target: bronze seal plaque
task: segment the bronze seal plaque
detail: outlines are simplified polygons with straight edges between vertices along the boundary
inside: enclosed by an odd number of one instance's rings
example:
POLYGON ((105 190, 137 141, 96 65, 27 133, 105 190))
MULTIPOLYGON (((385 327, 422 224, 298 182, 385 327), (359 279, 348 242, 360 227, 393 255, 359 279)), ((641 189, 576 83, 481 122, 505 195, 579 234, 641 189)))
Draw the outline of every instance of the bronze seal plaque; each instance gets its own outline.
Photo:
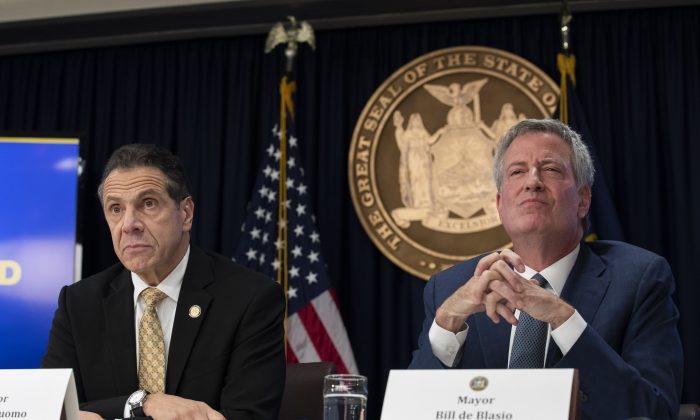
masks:
POLYGON ((493 153, 497 142, 510 127, 522 119, 551 117, 558 104, 559 88, 544 72, 523 58, 498 49, 473 46, 462 46, 435 51, 417 58, 392 74, 375 92, 365 107, 355 127, 349 155, 349 181, 353 203, 363 227, 377 247, 392 261, 408 272, 424 279, 454 264, 479 254, 508 247, 510 242, 501 225, 496 206, 496 188, 492 174, 493 153))

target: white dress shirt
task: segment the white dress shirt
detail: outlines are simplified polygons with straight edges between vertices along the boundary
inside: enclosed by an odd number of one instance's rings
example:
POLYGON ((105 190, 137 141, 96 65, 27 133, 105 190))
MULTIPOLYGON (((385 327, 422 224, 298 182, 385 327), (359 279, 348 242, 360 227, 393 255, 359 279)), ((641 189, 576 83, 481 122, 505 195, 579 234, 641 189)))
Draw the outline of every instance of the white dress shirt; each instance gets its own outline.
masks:
MULTIPOLYGON (((434 320, 429 331, 429 339, 433 353, 445 366, 453 366, 459 362, 468 332, 468 328, 455 334, 439 326, 434 320)), ((572 316, 554 331, 548 325, 548 333, 556 343, 563 355, 566 355, 576 342, 585 329, 587 324, 576 309, 572 316)), ((580 249, 580 244, 574 250, 553 264, 539 272, 548 282, 547 289, 559 296, 574 265, 580 249)), ((531 278, 538 272, 526 266, 525 273, 517 273, 526 278, 531 278)), ((509 362, 516 326, 512 326, 511 331, 509 349, 509 362)), ((516 309, 515 318, 519 317, 520 311, 516 309)), ((549 346, 549 340, 547 340, 545 356, 549 346)))
MULTIPOLYGON (((156 310, 160 323, 163 334, 165 355, 166 371, 167 369, 168 356, 177 303, 182 283, 188 262, 190 251, 189 245, 182 259, 169 275, 156 287, 168 296, 160 302, 156 310)), ((138 372, 139 354, 139 343, 138 334, 140 322, 145 310, 145 301, 140 295, 142 291, 150 286, 146 283, 135 273, 131 271, 131 276, 134 289, 134 299, 135 323, 137 370, 138 372)), ((124 416, 126 418, 130 416, 130 410, 128 403, 125 405, 124 416)))

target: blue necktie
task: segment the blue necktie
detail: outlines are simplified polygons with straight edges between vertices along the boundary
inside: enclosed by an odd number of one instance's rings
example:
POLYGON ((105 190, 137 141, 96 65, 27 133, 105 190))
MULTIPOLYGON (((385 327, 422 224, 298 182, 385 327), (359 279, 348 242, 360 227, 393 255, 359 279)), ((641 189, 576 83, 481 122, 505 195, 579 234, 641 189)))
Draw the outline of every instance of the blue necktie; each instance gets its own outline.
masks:
MULTIPOLYGON (((548 327, 547 323, 535 319, 526 313, 521 311, 513 340, 509 369, 526 368, 543 368, 548 327)), ((531 278, 537 280, 542 288, 548 282, 538 273, 531 278)))

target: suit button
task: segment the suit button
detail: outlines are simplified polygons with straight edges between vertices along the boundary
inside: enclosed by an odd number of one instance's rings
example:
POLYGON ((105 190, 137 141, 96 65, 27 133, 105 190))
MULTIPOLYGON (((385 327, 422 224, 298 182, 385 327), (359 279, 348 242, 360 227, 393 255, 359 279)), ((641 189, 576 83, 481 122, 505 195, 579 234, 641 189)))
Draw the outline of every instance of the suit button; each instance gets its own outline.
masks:
POLYGON ((586 402, 588 399, 588 395, 581 390, 578 391, 579 400, 582 402, 586 402))

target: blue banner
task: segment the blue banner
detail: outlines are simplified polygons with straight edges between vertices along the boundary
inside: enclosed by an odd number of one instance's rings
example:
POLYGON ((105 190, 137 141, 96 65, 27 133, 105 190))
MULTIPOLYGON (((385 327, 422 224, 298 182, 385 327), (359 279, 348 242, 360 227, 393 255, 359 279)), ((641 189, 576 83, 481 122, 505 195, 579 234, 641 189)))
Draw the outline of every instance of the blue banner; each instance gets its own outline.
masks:
POLYGON ((57 299, 61 286, 73 283, 74 273, 79 146, 78 139, 63 139, 0 137, 0 257, 0 368, 38 368, 46 346, 52 318, 57 305, 57 299))

